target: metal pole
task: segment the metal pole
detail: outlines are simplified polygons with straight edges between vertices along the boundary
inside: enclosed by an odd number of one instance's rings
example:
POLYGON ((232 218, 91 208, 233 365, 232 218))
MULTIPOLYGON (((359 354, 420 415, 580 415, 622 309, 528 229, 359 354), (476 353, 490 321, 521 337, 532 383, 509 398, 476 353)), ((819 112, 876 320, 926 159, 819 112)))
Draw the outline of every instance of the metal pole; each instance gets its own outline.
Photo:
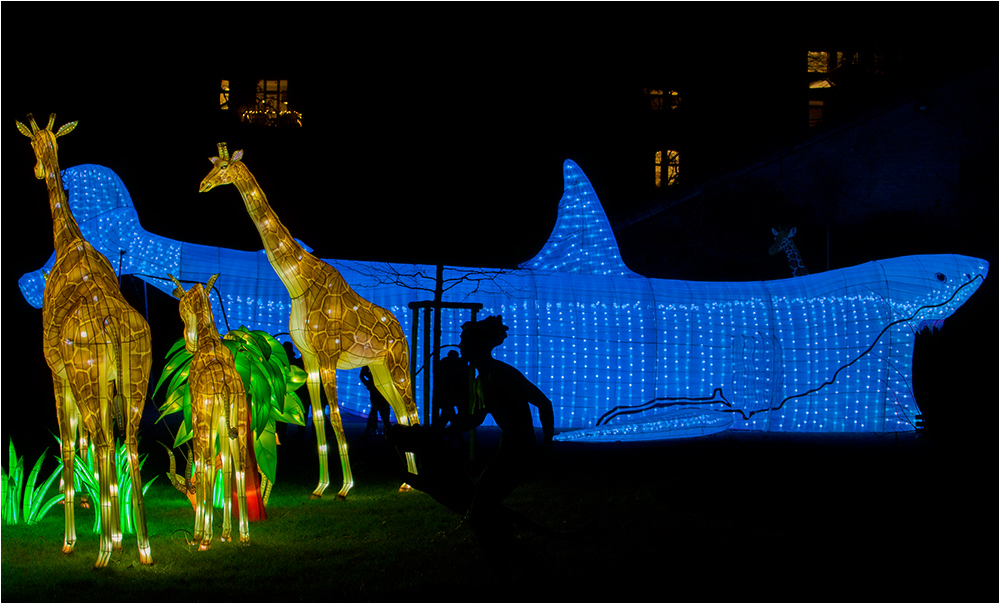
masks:
POLYGON ((424 374, 424 421, 427 426, 431 424, 430 392, 431 388, 431 372, 429 360, 430 358, 430 347, 431 343, 430 338, 430 307, 424 307, 424 324, 423 328, 424 346, 424 353, 423 357, 424 363, 422 370, 424 374))
MULTIPOLYGON (((470 463, 475 461, 476 445, 476 429, 474 426, 469 433, 469 447, 468 458, 470 463)), ((478 308, 473 307, 470 309, 471 313, 471 319, 473 323, 477 321, 478 308)), ((471 407, 471 401, 467 401, 466 405, 471 407)), ((469 379, 474 379, 474 376, 469 375, 469 379)), ((470 385, 470 395, 471 393, 471 383, 470 385)))
MULTIPOLYGON (((436 379, 436 373, 440 356, 441 346, 441 330, 440 326, 441 314, 441 310, 440 305, 435 305, 433 317, 434 319, 434 327, 432 349, 432 357, 429 365, 432 373, 431 380, 436 379)), ((435 402, 433 396, 433 387, 430 396, 431 416, 435 418, 435 402)))
POLYGON ((416 307, 411 305, 410 307, 412 312, 411 322, 410 357, 410 373, 411 379, 410 386, 412 399, 416 405, 416 382, 415 378, 416 370, 417 356, 416 352, 418 343, 417 339, 419 319, 419 313, 416 307))

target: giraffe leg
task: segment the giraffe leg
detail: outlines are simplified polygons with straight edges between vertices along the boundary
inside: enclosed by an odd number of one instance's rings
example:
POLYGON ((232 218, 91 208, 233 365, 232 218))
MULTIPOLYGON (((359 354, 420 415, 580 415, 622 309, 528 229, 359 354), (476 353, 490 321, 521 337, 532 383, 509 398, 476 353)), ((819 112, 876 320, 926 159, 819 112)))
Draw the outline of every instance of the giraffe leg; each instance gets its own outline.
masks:
MULTIPOLYGON (((205 503, 206 494, 205 490, 206 474, 202 440, 199 434, 201 430, 198 426, 199 419, 196 411, 192 418, 193 429, 194 433, 192 439, 193 443, 192 452, 195 468, 194 472, 195 490, 195 521, 192 538, 193 544, 200 544, 204 535, 205 517, 205 503)), ((192 401, 197 400, 197 396, 192 393, 192 401)))
POLYGON ((239 520, 240 543, 244 545, 249 545, 249 520, 247 514, 246 485, 246 477, 248 450, 247 438, 248 434, 248 417, 246 401, 242 395, 235 395, 232 402, 235 408, 231 416, 236 417, 237 427, 237 438, 229 441, 230 450, 235 471, 239 520))
POLYGON ((113 430, 109 430, 112 434, 111 441, 109 445, 111 461, 109 471, 109 493, 111 500, 111 535, 112 547, 114 551, 121 551, 123 538, 122 534, 120 512, 119 482, 117 474, 117 453, 116 440, 113 435, 113 430))
MULTIPOLYGON (((241 450, 239 439, 230 439, 230 457, 236 484, 238 512, 240 543, 244 545, 249 545, 249 521, 247 515, 246 482, 246 449, 245 440, 241 450)), ((226 489, 226 493, 231 493, 231 486, 226 489)), ((227 500, 231 504, 231 496, 227 496, 227 500)))
POLYGON ((310 498, 321 498, 324 492, 329 485, 329 470, 327 444, 325 429, 326 422, 323 410, 321 395, 320 364, 315 354, 303 351, 302 356, 304 367, 307 373, 307 384, 310 400, 312 406, 313 422, 316 433, 319 464, 319 481, 318 485, 312 494, 310 498))
POLYGON ((336 437, 343 475, 343 484, 337 495, 337 499, 346 499, 347 495, 353 484, 353 479, 348 454, 348 448, 337 401, 336 362, 328 360, 324 365, 321 371, 322 382, 326 392, 331 411, 330 416, 330 421, 336 437))
POLYGON ((99 555, 94 568, 105 568, 109 562, 113 550, 111 535, 112 513, 110 491, 110 477, 113 461, 106 433, 95 436, 96 453, 98 465, 99 483, 99 502, 101 514, 101 531, 99 555))
POLYGON ((91 399, 89 413, 94 420, 88 423, 97 423, 91 431, 95 442, 98 466, 99 502, 101 515, 100 526, 101 532, 99 554, 94 568, 103 568, 108 565, 115 543, 115 532, 121 530, 115 524, 118 519, 117 497, 112 498, 112 486, 115 474, 115 458, 111 402, 111 382, 105 379, 108 374, 109 356, 106 347, 100 347, 97 352, 96 375, 92 374, 90 383, 96 385, 96 400, 91 399))
MULTIPOLYGON (((224 495, 223 502, 223 526, 220 541, 226 542, 231 541, 232 487, 232 475, 233 439, 228 438, 228 431, 224 414, 220 414, 219 420, 217 424, 221 449, 223 491, 224 495)), ((228 398, 221 404, 229 405, 228 398)))
POLYGON ((131 486, 131 504, 141 564, 149 565, 153 563, 148 535, 142 491, 142 481, 138 456, 138 429, 145 400, 151 356, 143 353, 143 347, 134 347, 128 344, 122 344, 122 370, 125 376, 122 382, 127 408, 123 410, 125 417, 125 447, 131 486))
POLYGON ((126 452, 130 477, 131 499, 131 506, 134 518, 134 525, 137 537, 137 543, 141 564, 149 565, 153 563, 148 536, 142 490, 142 479, 140 473, 137 445, 137 432, 138 422, 128 424, 126 439, 126 452))
POLYGON ((204 511, 204 527, 201 541, 199 546, 199 550, 204 551, 211 548, 213 538, 214 520, 214 489, 216 474, 216 470, 214 460, 214 447, 210 445, 214 442, 214 438, 209 438, 209 445, 203 452, 203 462, 202 467, 204 471, 203 482, 203 490, 204 499, 201 500, 204 511))
MULTIPOLYGON (((73 428, 71 428, 71 432, 74 436, 79 435, 79 444, 77 450, 82 461, 91 467, 95 467, 94 461, 91 457, 90 445, 87 430, 79 419, 79 414, 77 410, 73 424, 73 428)), ((90 509, 90 502, 84 491, 79 497, 81 508, 86 509, 90 509)))
MULTIPOLYGON (((105 378, 108 374, 108 363, 107 346, 103 344, 73 344, 68 339, 60 351, 65 362, 66 388, 72 393, 70 399, 75 400, 83 430, 91 437, 95 450, 95 478, 99 486, 95 512, 100 520, 100 549, 95 568, 103 568, 108 564, 113 547, 111 497, 110 490, 113 460, 113 452, 109 453, 110 424, 111 414, 109 381, 105 378)), ((75 320, 64 324, 63 331, 70 334, 90 332, 96 333, 92 323, 75 320)), ((73 488, 74 474, 67 475, 67 492, 73 488)), ((75 432, 71 428, 66 436, 70 439, 70 451, 74 448, 72 442, 75 432)), ((65 508, 72 509, 71 502, 67 501, 65 508)))
MULTIPOLYGON (((409 388, 409 379, 408 370, 397 369, 393 371, 384 364, 377 363, 370 366, 376 387, 389 403, 396 415, 397 422, 404 426, 415 425, 419 424, 418 415, 409 388)), ((406 452, 408 473, 418 474, 414 455, 412 452, 406 452)), ((409 491, 412 487, 407 484, 400 485, 400 491, 409 491)))
POLYGON ((56 396, 57 422, 60 430, 61 448, 61 455, 63 462, 62 478, 64 491, 64 542, 62 550, 65 554, 73 553, 76 539, 74 502, 75 490, 74 464, 75 460, 75 442, 79 421, 79 412, 67 381, 53 373, 54 385, 56 396))
MULTIPOLYGON (((110 436, 109 449, 110 460, 108 477, 111 515, 110 520, 111 541, 113 551, 122 551, 122 528, 119 489, 119 481, 117 473, 117 442, 113 425, 109 423, 107 432, 110 436)), ((113 382, 109 382, 106 387, 108 392, 108 401, 112 399, 113 382)), ((109 421, 113 421, 113 414, 109 412, 109 421)))
POLYGON ((197 503, 195 531, 193 541, 198 544, 200 550, 208 550, 211 546, 213 531, 213 508, 215 470, 214 441, 214 427, 218 422, 219 414, 214 411, 210 402, 206 404, 206 395, 192 393, 192 399, 202 401, 202 405, 192 417, 194 450, 196 462, 196 499, 197 503))
POLYGON ((89 401, 96 424, 92 430, 97 444, 104 447, 103 457, 99 456, 98 463, 101 516, 101 541, 99 558, 94 567, 103 569, 110 561, 110 552, 122 550, 122 534, 120 513, 119 484, 117 475, 114 400, 118 363, 120 351, 104 338, 118 339, 117 321, 111 321, 113 304, 106 306, 102 303, 100 321, 91 321, 90 326, 96 333, 103 331, 101 340, 87 349, 84 357, 78 358, 78 367, 87 367, 86 374, 82 371, 78 374, 78 380, 85 379, 86 384, 77 382, 77 388, 83 392, 89 390, 89 396, 80 397, 89 401))

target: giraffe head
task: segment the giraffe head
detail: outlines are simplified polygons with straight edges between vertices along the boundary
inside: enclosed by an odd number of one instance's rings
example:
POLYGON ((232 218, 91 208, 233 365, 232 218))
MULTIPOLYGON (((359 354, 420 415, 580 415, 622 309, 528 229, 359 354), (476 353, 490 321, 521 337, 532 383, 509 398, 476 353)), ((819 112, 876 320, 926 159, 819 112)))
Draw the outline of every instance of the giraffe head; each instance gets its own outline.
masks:
POLYGON ((231 184, 232 180, 236 173, 232 166, 239 164, 243 154, 243 150, 238 150, 230 157, 225 142, 218 142, 219 156, 208 158, 213 165, 213 167, 209 174, 201 181, 199 188, 199 192, 205 192, 209 191, 218 185, 231 184))
POLYGON ((185 347, 192 355, 196 352, 198 344, 198 330, 206 321, 214 326, 214 320, 211 313, 211 307, 208 296, 219 274, 213 275, 204 287, 199 282, 185 292, 181 283, 173 276, 168 274, 176 287, 172 294, 180 300, 179 313, 184 324, 184 333, 185 347))
POLYGON ((769 250, 769 255, 774 255, 781 251, 789 244, 791 239, 796 233, 796 227, 786 228, 788 227, 781 227, 778 229, 772 228, 772 233, 774 234, 775 238, 769 250))
POLYGON ((39 129, 33 118, 32 114, 27 115, 30 128, 18 121, 16 122, 18 130, 30 139, 32 147, 36 157, 36 164, 34 170, 35 177, 40 180, 46 179, 46 163, 49 163, 54 172, 58 173, 57 153, 58 149, 56 138, 69 133, 77 126, 78 120, 63 125, 58 131, 53 132, 56 114, 52 113, 45 129, 39 129))

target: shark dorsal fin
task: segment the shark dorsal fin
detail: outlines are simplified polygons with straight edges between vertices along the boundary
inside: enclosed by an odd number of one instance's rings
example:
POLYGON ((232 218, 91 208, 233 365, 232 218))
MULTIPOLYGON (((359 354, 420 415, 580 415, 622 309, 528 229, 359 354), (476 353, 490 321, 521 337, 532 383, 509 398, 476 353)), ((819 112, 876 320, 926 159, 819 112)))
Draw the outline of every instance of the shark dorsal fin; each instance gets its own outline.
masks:
POLYGON ((564 192, 559 202, 557 219, 552 233, 543 248, 535 257, 521 265, 522 269, 626 277, 636 277, 640 276, 627 268, 620 257, 618 246, 606 215, 590 182, 577 164, 569 159, 563 164, 564 192))

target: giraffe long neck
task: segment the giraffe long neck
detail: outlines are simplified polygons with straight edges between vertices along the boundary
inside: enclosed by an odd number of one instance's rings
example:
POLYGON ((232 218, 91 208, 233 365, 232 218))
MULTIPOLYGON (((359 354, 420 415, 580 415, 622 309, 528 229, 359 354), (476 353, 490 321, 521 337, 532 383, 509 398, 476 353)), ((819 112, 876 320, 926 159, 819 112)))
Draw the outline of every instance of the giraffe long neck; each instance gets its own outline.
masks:
POLYGON ((206 294, 203 299, 203 305, 201 310, 198 315, 196 328, 198 343, 198 351, 219 350, 222 346, 221 338, 215 325, 208 295, 206 294))
POLYGON ((48 190, 50 206, 53 222, 54 249, 58 253, 68 248, 74 239, 82 239, 82 233, 70 209, 68 202, 68 197, 62 185, 62 180, 57 157, 53 153, 42 156, 39 160, 45 171, 45 182, 48 190))
POLYGON ((785 238, 782 247, 787 256, 790 268, 793 276, 803 276, 809 274, 794 243, 790 238, 785 238))
POLYGON ((310 255, 297 243, 268 204, 266 197, 253 176, 241 162, 230 166, 239 166, 239 171, 232 181, 243 197, 248 212, 256 225, 269 261, 293 298, 302 293, 308 286, 300 270, 302 260, 310 255))

